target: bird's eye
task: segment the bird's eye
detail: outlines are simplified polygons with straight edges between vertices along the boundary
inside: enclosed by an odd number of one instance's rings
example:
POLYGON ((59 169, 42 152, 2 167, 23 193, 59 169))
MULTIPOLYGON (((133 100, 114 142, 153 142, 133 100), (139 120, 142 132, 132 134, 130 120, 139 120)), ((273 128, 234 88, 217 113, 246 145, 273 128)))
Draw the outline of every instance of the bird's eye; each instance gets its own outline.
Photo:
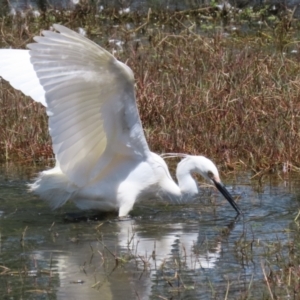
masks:
POLYGON ((207 174, 210 179, 213 179, 214 178, 214 174, 210 171, 208 171, 207 174))

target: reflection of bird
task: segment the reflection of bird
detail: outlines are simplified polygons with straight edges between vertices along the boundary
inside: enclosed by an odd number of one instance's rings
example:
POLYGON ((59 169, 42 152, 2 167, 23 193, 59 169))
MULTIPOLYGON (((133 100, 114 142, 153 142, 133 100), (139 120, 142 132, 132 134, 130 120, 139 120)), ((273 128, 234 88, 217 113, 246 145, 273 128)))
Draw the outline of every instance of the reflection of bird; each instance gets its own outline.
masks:
MULTIPOLYGON (((126 220, 117 224, 119 228, 118 238, 120 247, 129 250, 136 255, 147 257, 152 256, 156 263, 162 264, 173 255, 174 257, 177 252, 181 259, 185 261, 186 266, 190 269, 201 268, 205 268, 209 269, 215 267, 217 261, 220 257, 221 247, 221 243, 217 241, 212 249, 205 249, 205 247, 201 247, 201 253, 197 253, 194 248, 197 243, 199 233, 187 228, 186 224, 177 223, 175 224, 166 224, 164 230, 159 230, 159 238, 156 231, 148 231, 145 238, 143 235, 146 231, 140 224, 138 227, 136 222, 126 220), (165 231, 166 235, 161 233, 165 231)), ((148 257, 147 261, 151 266, 151 261, 148 257)), ((155 266, 158 268, 161 266, 155 266)))
POLYGON ((0 76, 9 81, 12 86, 46 106, 49 119, 49 127, 56 159, 56 167, 40 173, 35 183, 31 185, 30 189, 49 202, 53 209, 62 205, 70 199, 81 209, 118 210, 121 217, 127 215, 137 199, 160 191, 172 198, 181 198, 181 192, 192 194, 198 191, 189 171, 195 171, 213 182, 239 214, 239 209, 230 195, 221 184, 217 169, 211 161, 202 157, 188 156, 179 164, 177 171, 179 186, 172 180, 167 165, 161 157, 150 151, 144 135, 136 104, 134 88, 134 78, 132 70, 126 65, 115 59, 111 54, 88 39, 60 25, 53 25, 58 32, 44 31, 42 37, 35 37, 36 43, 27 45, 30 50, 15 50, 5 49, 0 51, 0 76))

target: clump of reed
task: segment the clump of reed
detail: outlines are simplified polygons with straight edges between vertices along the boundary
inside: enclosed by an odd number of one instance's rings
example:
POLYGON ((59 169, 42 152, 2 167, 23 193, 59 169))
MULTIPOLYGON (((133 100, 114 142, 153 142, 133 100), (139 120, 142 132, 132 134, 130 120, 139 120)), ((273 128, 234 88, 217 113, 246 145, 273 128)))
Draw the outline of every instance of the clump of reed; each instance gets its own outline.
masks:
POLYGON ((300 228, 299 225, 299 212, 294 221, 286 231, 286 233, 289 237, 289 241, 285 243, 278 242, 267 245, 268 249, 266 258, 262 264, 262 268, 266 285, 271 299, 279 299, 281 296, 286 295, 292 298, 297 298, 299 294, 300 275, 299 262, 300 264, 299 247, 300 228))
MULTIPOLYGON (((3 17, 1 28, 3 34, 2 47, 23 47, 42 29, 47 29, 53 22, 60 22, 74 28, 81 26, 85 29, 89 37, 110 50, 115 49, 115 56, 129 65, 134 71, 136 80, 138 105, 144 129, 151 149, 158 152, 180 152, 207 155, 220 164, 225 161, 225 165, 230 168, 241 166, 251 167, 256 170, 269 169, 286 164, 299 165, 300 160, 299 141, 300 130, 299 63, 298 41, 294 38, 298 24, 290 15, 277 18, 270 23, 264 14, 253 13, 245 18, 245 12, 237 16, 213 8, 181 12, 153 11, 144 14, 136 12, 120 15, 114 8, 98 13, 93 7, 81 6, 71 12, 52 10, 42 14, 39 18, 3 17), (248 17, 248 27, 259 19, 264 25, 248 32, 243 31, 241 24, 245 24, 248 17), (108 41, 114 39, 118 39, 124 43, 120 47, 108 41)), ((50 137, 47 132, 47 121, 43 108, 27 99, 11 88, 7 83, 1 82, 0 115, 0 160, 16 159, 23 160, 36 160, 52 157, 50 137)))
POLYGON ((287 161, 296 164, 299 160, 299 98, 299 71, 298 54, 293 57, 271 49, 262 38, 226 38, 218 34, 211 38, 206 38, 189 34, 178 36, 167 35, 148 48, 137 63, 130 64, 137 75, 139 108, 148 139, 155 151, 168 151, 192 153, 202 153, 211 157, 223 158, 229 165, 240 160, 253 167, 266 167, 287 161))
POLYGON ((2 82, 0 84, 0 134, 1 138, 0 143, 0 156, 1 160, 18 160, 25 162, 39 161, 43 158, 47 158, 52 157, 51 145, 49 135, 47 128, 47 122, 48 122, 44 108, 30 99, 23 96, 20 91, 15 91, 8 86, 8 83, 2 82))

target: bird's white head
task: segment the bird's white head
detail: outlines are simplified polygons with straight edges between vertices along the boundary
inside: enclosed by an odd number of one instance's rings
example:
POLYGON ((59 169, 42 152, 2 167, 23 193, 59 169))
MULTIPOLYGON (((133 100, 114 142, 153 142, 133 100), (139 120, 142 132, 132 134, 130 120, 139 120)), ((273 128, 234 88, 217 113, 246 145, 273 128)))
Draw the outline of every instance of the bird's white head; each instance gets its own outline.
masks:
POLYGON ((186 176, 186 175, 194 172, 199 174, 213 184, 214 184, 214 181, 219 182, 220 182, 220 178, 218 170, 214 163, 209 159, 203 156, 197 156, 187 155, 178 165, 176 173, 178 179, 179 178, 186 176))
POLYGON ((192 178, 191 173, 195 172, 201 175, 210 182, 215 185, 218 190, 219 190, 232 206, 238 214, 241 214, 242 212, 230 194, 222 183, 217 168, 213 162, 207 158, 202 156, 192 156, 188 155, 178 164, 176 173, 178 180, 179 185, 183 193, 187 193, 190 195, 196 194, 198 190, 198 187, 195 180, 192 178))

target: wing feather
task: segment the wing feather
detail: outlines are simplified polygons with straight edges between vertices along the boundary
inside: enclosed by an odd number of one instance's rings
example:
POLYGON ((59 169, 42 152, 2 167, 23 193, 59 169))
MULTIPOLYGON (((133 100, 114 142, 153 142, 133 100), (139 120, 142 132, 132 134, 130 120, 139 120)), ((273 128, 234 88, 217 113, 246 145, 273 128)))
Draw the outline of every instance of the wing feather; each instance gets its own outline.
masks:
POLYGON ((40 83, 36 73, 30 60, 29 50, 21 50, 1 49, 0 62, 0 76, 9 82, 15 89, 20 90, 27 96, 29 96, 37 102, 41 103, 45 106, 47 106, 45 98, 45 93, 44 89, 40 83))
POLYGON ((83 186, 95 178, 116 156, 125 155, 145 157, 150 152, 142 129, 135 98, 133 73, 129 67, 115 59, 110 53, 93 42, 71 30, 60 25, 54 25, 55 29, 60 32, 44 31, 43 36, 35 37, 36 43, 28 45, 29 50, 0 50, 0 65, 6 54, 10 59, 9 63, 0 66, 0 75, 7 80, 16 88, 47 106, 47 113, 49 117, 49 128, 52 138, 53 148, 58 164, 63 172, 71 181, 79 186, 83 186), (20 62, 22 66, 20 71, 10 69, 15 66, 20 62), (14 63, 13 59, 16 55, 18 63, 14 63))
POLYGON ((93 42, 78 34, 60 25, 53 25, 60 33, 48 31, 43 31, 43 36, 34 38, 37 43, 28 45, 30 56, 30 61, 45 92, 49 122, 50 133, 52 137, 53 149, 61 169, 71 181, 80 186, 85 185, 92 180, 119 155, 135 156, 145 157, 149 151, 140 121, 135 99, 133 74, 130 68, 118 61, 108 52, 93 42))

